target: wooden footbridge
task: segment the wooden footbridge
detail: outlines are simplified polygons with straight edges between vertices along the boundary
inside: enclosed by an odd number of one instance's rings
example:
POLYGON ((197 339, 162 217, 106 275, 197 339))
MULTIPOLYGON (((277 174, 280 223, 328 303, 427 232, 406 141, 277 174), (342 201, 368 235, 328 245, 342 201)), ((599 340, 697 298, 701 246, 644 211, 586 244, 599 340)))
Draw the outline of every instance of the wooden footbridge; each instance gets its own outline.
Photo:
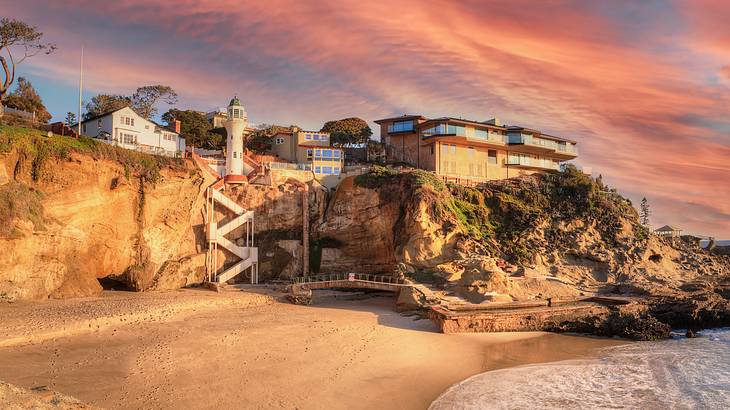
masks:
POLYGON ((312 295, 312 290, 323 289, 366 289, 393 292, 397 294, 402 290, 407 288, 416 290, 422 294, 428 299, 433 299, 434 297, 431 291, 423 285, 409 283, 405 279, 389 275, 378 275, 358 273, 340 273, 332 274, 314 275, 294 278, 289 290, 290 294, 290 299, 295 303, 309 303, 312 295))
POLYGON ((294 278, 292 286, 292 291, 301 290, 309 290, 335 288, 353 288, 378 290, 396 292, 400 291, 404 287, 411 287, 412 285, 404 281, 406 280, 387 275, 375 275, 356 273, 340 273, 338 274, 329 274, 300 277, 294 278))

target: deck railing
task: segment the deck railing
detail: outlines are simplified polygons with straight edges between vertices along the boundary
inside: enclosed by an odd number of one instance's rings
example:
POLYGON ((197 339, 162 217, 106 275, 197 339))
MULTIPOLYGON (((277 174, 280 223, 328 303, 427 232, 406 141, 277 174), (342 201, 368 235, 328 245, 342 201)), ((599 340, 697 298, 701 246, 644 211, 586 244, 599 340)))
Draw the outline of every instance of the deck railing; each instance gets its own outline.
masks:
POLYGON ((333 274, 311 275, 310 276, 298 277, 293 278, 293 283, 298 284, 317 283, 333 281, 356 281, 354 280, 379 283, 394 284, 406 284, 405 279, 392 276, 393 275, 380 275, 357 273, 335 273, 333 274))

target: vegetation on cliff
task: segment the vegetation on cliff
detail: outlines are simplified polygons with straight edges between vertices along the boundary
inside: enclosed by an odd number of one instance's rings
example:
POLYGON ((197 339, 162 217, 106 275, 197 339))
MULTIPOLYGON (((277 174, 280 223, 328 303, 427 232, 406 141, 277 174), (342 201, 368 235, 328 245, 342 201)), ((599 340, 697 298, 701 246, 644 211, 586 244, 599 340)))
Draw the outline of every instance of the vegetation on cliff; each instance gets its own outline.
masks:
POLYGON ((178 159, 150 155, 110 145, 84 136, 76 138, 54 135, 49 137, 39 130, 21 127, 0 125, 0 153, 9 153, 16 149, 19 159, 13 176, 17 177, 26 162, 30 163, 30 175, 33 181, 37 182, 43 178, 47 163, 55 161, 66 161, 70 159, 70 155, 75 152, 89 155, 96 159, 105 159, 119 163, 125 168, 125 177, 138 176, 148 182, 156 182, 160 176, 160 170, 165 167, 182 167, 183 163, 178 159))
POLYGON ((628 223, 633 240, 638 241, 646 238, 648 232, 639 222, 637 213, 630 202, 603 184, 600 178, 595 179, 570 166, 563 172, 488 182, 475 187, 448 184, 434 174, 423 170, 398 170, 376 166, 368 173, 357 177, 355 183, 360 186, 378 190, 383 199, 396 200, 399 195, 401 201, 425 201, 428 206, 430 216, 447 230, 459 229, 466 238, 485 244, 487 250, 518 263, 526 263, 538 252, 544 253, 560 248, 565 241, 564 224, 579 220, 598 229, 604 241, 614 246, 622 242, 621 234, 628 223))

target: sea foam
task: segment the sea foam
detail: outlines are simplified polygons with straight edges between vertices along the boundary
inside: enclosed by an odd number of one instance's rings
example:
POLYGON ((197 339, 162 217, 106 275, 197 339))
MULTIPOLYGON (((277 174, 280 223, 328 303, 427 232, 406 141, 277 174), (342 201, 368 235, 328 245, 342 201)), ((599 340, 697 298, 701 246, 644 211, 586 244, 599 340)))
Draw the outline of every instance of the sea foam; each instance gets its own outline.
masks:
POLYGON ((599 354, 603 358, 592 360, 574 360, 504 369, 477 375, 451 387, 430 406, 432 410, 455 409, 621 409, 625 408, 656 409, 730 409, 730 329, 701 331, 699 337, 690 339, 678 336, 674 339, 657 342, 642 342, 602 349, 599 354))

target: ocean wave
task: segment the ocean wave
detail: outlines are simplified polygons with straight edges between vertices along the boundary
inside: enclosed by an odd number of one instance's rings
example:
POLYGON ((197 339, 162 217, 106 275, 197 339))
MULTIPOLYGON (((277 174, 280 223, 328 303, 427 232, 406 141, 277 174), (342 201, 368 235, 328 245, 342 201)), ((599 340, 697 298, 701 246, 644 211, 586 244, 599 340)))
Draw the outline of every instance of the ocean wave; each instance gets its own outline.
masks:
POLYGON ((657 342, 642 342, 603 349, 600 354, 603 358, 592 360, 574 360, 504 369, 477 375, 451 387, 430 406, 430 410, 459 409, 608 409, 638 408, 645 409, 730 409, 730 329, 702 331, 700 337, 691 339, 681 338, 657 342))

